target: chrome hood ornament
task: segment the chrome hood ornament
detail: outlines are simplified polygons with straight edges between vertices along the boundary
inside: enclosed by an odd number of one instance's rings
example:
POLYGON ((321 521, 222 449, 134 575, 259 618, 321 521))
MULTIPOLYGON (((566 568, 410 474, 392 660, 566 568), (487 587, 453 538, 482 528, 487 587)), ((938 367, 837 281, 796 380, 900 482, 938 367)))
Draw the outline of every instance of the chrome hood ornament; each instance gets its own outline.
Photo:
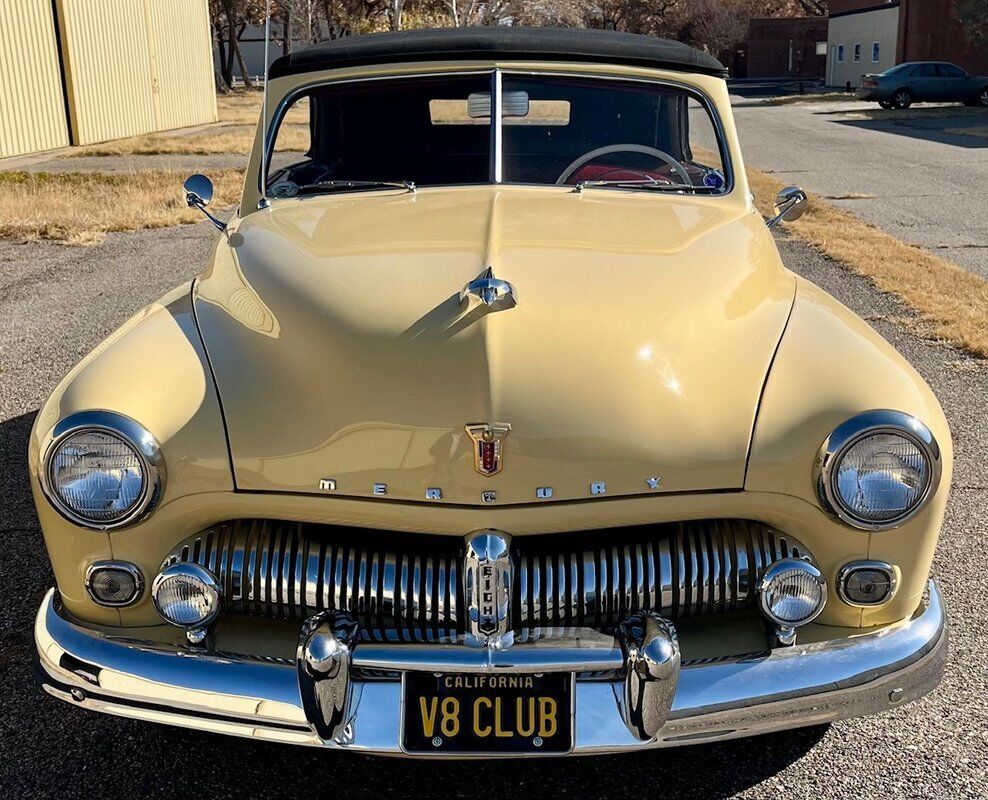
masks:
POLYGON ((460 293, 460 302, 476 300, 488 307, 496 310, 513 308, 517 303, 514 287, 508 282, 495 277, 492 267, 488 267, 484 272, 465 286, 460 293))

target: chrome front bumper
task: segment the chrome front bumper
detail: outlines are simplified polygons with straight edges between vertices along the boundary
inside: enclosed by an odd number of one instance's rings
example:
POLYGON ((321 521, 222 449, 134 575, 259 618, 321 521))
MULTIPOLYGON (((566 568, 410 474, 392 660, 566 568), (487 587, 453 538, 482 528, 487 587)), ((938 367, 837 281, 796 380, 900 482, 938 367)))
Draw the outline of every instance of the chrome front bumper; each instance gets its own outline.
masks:
POLYGON ((932 690, 941 679, 947 650, 946 619, 940 594, 931 580, 928 598, 909 621, 876 632, 775 650, 753 656, 678 666, 674 694, 653 736, 644 739, 628 713, 628 679, 600 680, 599 673, 619 673, 640 654, 609 638, 557 647, 522 645, 499 651, 458 646, 358 644, 343 669, 345 696, 330 697, 346 716, 335 738, 324 738, 325 726, 312 719, 312 699, 301 695, 311 690, 295 662, 256 659, 166 646, 92 631, 59 615, 54 589, 47 594, 36 619, 35 636, 43 686, 51 695, 93 710, 145 720, 260 739, 389 755, 404 755, 401 748, 401 683, 397 680, 361 680, 361 672, 384 670, 389 676, 406 669, 489 672, 565 669, 580 673, 599 672, 575 682, 574 754, 591 754, 671 746, 746 736, 875 713, 915 700, 932 690))

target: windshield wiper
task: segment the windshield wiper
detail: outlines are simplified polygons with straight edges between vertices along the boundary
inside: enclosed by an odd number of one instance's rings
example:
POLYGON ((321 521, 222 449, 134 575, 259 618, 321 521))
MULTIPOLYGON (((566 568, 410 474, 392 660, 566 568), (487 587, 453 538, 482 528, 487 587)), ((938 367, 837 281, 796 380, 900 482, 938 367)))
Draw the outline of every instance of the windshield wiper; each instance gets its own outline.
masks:
POLYGON ((588 180, 577 182, 574 191, 581 192, 587 188, 613 187, 663 191, 689 191, 695 193, 701 193, 720 192, 719 188, 679 183, 667 183, 652 179, 643 180, 588 180))
POLYGON ((410 192, 416 192, 416 186, 414 182, 405 180, 397 181, 355 180, 329 180, 298 186, 298 194, 309 193, 358 191, 370 189, 400 188, 410 192))

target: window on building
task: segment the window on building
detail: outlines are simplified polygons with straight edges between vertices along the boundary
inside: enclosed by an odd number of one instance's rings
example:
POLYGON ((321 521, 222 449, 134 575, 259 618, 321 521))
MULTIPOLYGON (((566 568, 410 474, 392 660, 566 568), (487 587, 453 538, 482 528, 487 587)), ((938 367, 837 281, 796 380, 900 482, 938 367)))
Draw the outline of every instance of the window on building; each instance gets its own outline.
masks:
POLYGON ((875 42, 873 43, 871 59, 872 63, 878 63, 880 60, 880 42, 875 42))
POLYGON ((837 63, 844 63, 844 45, 841 44, 837 46, 837 63))
POLYGON ((861 54, 862 48, 860 43, 855 43, 853 46, 853 60, 856 64, 861 61, 861 54))

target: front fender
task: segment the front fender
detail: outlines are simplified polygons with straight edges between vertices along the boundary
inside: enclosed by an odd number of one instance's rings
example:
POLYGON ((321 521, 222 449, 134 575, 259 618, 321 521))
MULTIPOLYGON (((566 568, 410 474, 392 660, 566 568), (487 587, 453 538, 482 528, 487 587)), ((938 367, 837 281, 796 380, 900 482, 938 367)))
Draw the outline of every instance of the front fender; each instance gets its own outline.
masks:
POLYGON ((895 530, 873 533, 857 530, 838 521, 821 508, 821 523, 832 530, 825 538, 831 546, 815 548, 814 553, 827 575, 833 576, 853 552, 900 567, 902 580, 892 601, 878 608, 861 612, 862 627, 898 621, 916 610, 926 586, 951 482, 952 446, 948 424, 936 397, 912 366, 874 329, 812 283, 799 278, 795 305, 765 386, 756 421, 745 484, 747 491, 779 493, 798 497, 820 508, 816 485, 816 464, 823 440, 844 420, 870 409, 894 409, 913 415, 929 427, 941 447, 943 470, 938 489, 922 512, 895 530))
POLYGON ((68 611, 83 620, 120 625, 120 612, 94 604, 85 592, 83 581, 86 568, 92 561, 114 557, 114 537, 133 535, 171 503, 198 493, 233 491, 228 449, 218 398, 193 314, 190 284, 185 284, 133 316, 78 364, 59 384, 37 414, 29 443, 29 464, 33 491, 44 536, 62 598, 68 611), (62 517, 49 503, 40 488, 39 475, 43 467, 43 449, 58 421, 75 412, 105 409, 129 416, 145 427, 160 444, 167 475, 159 505, 148 521, 110 534, 83 529, 62 517))

